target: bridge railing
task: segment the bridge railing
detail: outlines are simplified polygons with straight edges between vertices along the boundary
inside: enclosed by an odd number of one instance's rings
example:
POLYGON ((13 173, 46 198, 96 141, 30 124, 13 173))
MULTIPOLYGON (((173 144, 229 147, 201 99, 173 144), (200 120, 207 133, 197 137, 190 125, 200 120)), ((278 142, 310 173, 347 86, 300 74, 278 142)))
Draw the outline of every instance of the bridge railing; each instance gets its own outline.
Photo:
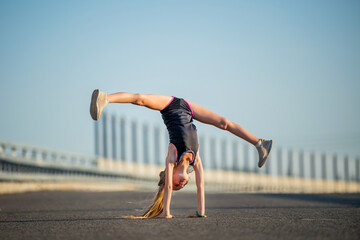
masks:
POLYGON ((136 177, 127 175, 122 172, 116 171, 109 169, 104 170, 103 168, 99 167, 99 157, 76 154, 51 150, 46 148, 31 146, 23 144, 9 142, 0 140, 0 180, 4 181, 36 181, 40 180, 53 181, 90 180, 94 181, 101 180, 108 180, 110 179, 115 181, 119 179, 138 180, 136 177))
POLYGON ((52 150, 40 147, 36 147, 22 144, 8 142, 0 140, 0 157, 11 159, 20 163, 30 163, 42 166, 55 167, 53 166, 62 167, 70 167, 73 169, 77 167, 82 169, 91 168, 97 168, 97 161, 96 157, 69 153, 57 151, 52 150))
MULTIPOLYGON (((159 171, 164 170, 164 162, 166 157, 168 144, 168 135, 165 127, 161 125, 152 125, 108 114, 104 112, 100 121, 95 122, 95 156, 89 156, 56 151, 49 149, 21 144, 17 144, 0 140, 0 180, 18 180, 22 181, 39 180, 73 180, 90 181, 109 180, 113 181, 124 180, 138 184, 156 186, 159 171)), ((310 152, 274 147, 267 164, 261 170, 257 166, 258 156, 255 147, 237 138, 199 135, 200 155, 202 156, 207 189, 217 191, 249 191, 312 192, 349 192, 360 191, 360 158, 352 158, 338 154, 310 152)), ((194 181, 190 181, 186 189, 195 189, 194 181)))

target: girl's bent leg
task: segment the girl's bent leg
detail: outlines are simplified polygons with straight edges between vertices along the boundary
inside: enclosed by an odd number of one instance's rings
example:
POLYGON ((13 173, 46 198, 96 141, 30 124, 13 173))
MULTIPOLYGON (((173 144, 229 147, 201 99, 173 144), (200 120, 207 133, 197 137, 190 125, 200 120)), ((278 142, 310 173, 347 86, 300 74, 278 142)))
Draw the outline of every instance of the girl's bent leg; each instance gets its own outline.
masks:
POLYGON ((172 97, 159 95, 149 94, 136 94, 124 92, 118 92, 120 93, 116 93, 107 95, 110 104, 111 103, 130 103, 141 106, 144 106, 151 109, 160 111, 166 107, 172 99, 172 97))
POLYGON ((230 121, 224 117, 221 116, 199 105, 192 103, 188 101, 193 111, 194 116, 194 120, 195 119, 203 123, 212 125, 224 130, 226 130, 241 138, 255 146, 259 142, 259 138, 258 138, 246 130, 246 129, 239 125, 235 123, 230 121))

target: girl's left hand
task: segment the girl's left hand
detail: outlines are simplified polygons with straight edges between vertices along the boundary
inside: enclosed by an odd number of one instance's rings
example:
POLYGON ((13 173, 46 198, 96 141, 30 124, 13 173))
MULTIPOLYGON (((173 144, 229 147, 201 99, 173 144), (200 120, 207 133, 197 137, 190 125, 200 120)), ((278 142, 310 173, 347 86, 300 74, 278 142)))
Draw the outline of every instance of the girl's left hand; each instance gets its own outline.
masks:
MULTIPOLYGON (((193 215, 189 215, 188 218, 200 218, 195 214, 191 214, 193 215)), ((204 215, 204 219, 205 218, 208 216, 204 215)))

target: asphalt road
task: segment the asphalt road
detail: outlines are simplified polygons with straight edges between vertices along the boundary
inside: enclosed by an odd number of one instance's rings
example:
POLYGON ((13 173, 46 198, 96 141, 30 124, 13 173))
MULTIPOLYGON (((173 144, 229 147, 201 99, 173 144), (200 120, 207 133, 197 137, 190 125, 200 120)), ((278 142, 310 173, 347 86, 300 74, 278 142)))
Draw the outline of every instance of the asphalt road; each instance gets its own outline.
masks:
POLYGON ((141 213, 150 202, 153 196, 151 192, 82 192, 45 191, 18 194, 0 195, 0 239, 150 239, 287 239, 360 239, 360 194, 307 195, 303 194, 206 194, 206 206, 208 218, 188 219, 187 215, 194 213, 196 209, 196 194, 178 192, 173 196, 172 209, 173 219, 151 219, 141 220, 121 219, 122 216, 141 213))

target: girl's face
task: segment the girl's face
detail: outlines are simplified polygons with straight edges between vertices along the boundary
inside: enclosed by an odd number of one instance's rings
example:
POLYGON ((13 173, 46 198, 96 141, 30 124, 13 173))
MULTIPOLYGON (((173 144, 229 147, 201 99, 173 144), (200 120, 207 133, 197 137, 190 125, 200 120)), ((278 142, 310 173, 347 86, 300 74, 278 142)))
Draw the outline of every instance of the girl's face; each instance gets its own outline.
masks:
POLYGON ((173 190, 177 191, 178 190, 182 189, 188 182, 189 181, 189 177, 187 171, 182 170, 181 168, 175 167, 173 173, 173 190))

